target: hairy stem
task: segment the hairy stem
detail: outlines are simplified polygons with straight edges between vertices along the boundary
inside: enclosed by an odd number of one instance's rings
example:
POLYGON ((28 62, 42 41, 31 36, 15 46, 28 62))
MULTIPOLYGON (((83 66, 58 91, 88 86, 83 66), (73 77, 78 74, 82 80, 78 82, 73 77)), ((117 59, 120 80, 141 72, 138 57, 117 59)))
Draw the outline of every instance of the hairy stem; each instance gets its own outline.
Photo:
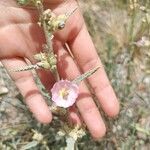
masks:
MULTIPOLYGON (((52 34, 51 36, 49 32, 48 32, 46 24, 44 20, 42 20, 42 24, 45 36, 46 40, 46 43, 49 51, 52 51, 53 50, 52 45, 51 38, 52 34)), ((42 2, 37 2, 37 8, 41 19, 43 17, 44 9, 42 2)))
MULTIPOLYGON (((47 26, 45 22, 42 18, 43 18, 44 8, 43 3, 41 1, 37 1, 37 5, 36 6, 38 10, 40 17, 42 20, 41 21, 45 36, 46 40, 47 50, 48 53, 52 53, 54 55, 53 51, 52 40, 51 42, 52 38, 52 34, 48 32, 47 26)), ((57 68, 56 69, 53 73, 54 73, 54 76, 57 82, 60 78, 59 75, 57 68)))

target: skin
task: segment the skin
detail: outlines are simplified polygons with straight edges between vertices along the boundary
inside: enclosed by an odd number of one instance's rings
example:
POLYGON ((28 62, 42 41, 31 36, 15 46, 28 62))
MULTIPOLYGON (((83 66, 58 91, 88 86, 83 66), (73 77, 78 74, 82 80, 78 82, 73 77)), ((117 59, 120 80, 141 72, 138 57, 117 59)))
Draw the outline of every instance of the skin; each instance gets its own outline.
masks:
MULTIPOLYGON (((18 7, 15 0, 1 0, 0 3, 0 59, 18 88, 24 97, 25 102, 38 121, 42 123, 50 123, 52 119, 52 115, 46 103, 38 89, 34 81, 33 76, 30 71, 22 72, 11 72, 10 70, 22 67, 27 65, 27 59, 34 64, 35 62, 33 55, 38 53, 42 49, 42 45, 45 41, 44 35, 42 30, 37 24, 38 19, 38 15, 36 9, 28 8, 24 8, 18 7)), ((108 116, 113 117, 117 115, 119 111, 119 103, 107 77, 101 62, 98 56, 90 36, 86 28, 81 12, 78 7, 78 9, 69 19, 65 27, 62 31, 56 32, 53 41, 53 46, 58 59, 58 67, 61 78, 73 79, 77 76, 82 72, 85 72, 95 67, 100 66, 100 69, 87 80, 90 85, 94 95, 96 95, 98 103, 99 103, 103 110, 108 116), (73 56, 72 58, 69 52, 68 54, 68 49, 64 44, 67 43, 73 56)), ((70 108, 70 112, 69 117, 73 123, 81 124, 83 120, 87 127, 93 138, 97 139, 102 137, 105 135, 106 129, 104 122, 96 105, 93 99, 89 90, 83 81, 80 86, 80 94, 75 106, 70 108)), ((72 10, 77 7, 77 2, 74 0, 69 0, 65 2, 58 0, 53 1, 48 0, 45 1, 47 8, 51 8, 56 14, 61 14, 72 10)), ((49 71, 39 70, 38 74, 41 80, 47 89, 50 90, 55 81, 52 75, 49 71)))

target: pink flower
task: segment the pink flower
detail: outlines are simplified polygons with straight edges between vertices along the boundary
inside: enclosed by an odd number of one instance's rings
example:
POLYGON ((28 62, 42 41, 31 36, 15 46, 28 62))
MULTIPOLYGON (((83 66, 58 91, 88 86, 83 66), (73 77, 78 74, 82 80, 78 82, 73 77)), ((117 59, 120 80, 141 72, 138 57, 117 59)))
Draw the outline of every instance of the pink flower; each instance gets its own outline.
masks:
POLYGON ((77 84, 70 82, 72 81, 65 80, 61 80, 57 82, 56 82, 51 90, 52 96, 52 101, 54 101, 57 106, 65 108, 72 106, 75 102, 77 97, 78 97, 79 92, 79 88, 77 84))

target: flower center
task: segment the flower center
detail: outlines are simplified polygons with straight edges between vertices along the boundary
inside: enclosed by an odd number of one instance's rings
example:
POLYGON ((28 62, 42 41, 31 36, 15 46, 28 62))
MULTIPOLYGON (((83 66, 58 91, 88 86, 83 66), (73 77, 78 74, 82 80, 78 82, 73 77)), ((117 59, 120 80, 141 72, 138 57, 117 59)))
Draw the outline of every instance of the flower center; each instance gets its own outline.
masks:
POLYGON ((68 89, 64 88, 62 88, 59 92, 60 97, 61 97, 65 100, 67 100, 69 93, 68 89))

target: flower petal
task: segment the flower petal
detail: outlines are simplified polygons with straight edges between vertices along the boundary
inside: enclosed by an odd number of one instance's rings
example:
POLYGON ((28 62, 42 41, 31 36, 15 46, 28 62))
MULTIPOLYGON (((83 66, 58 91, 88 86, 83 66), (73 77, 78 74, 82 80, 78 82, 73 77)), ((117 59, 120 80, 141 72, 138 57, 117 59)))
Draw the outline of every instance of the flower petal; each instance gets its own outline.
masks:
POLYGON ((65 108, 72 106, 75 102, 77 97, 78 97, 79 92, 79 88, 78 85, 70 81, 66 80, 61 80, 57 82, 56 82, 51 90, 52 96, 52 101, 54 101, 57 106, 65 108), (61 95, 64 94, 64 97, 61 95), (63 89, 63 93, 62 91, 63 89))

